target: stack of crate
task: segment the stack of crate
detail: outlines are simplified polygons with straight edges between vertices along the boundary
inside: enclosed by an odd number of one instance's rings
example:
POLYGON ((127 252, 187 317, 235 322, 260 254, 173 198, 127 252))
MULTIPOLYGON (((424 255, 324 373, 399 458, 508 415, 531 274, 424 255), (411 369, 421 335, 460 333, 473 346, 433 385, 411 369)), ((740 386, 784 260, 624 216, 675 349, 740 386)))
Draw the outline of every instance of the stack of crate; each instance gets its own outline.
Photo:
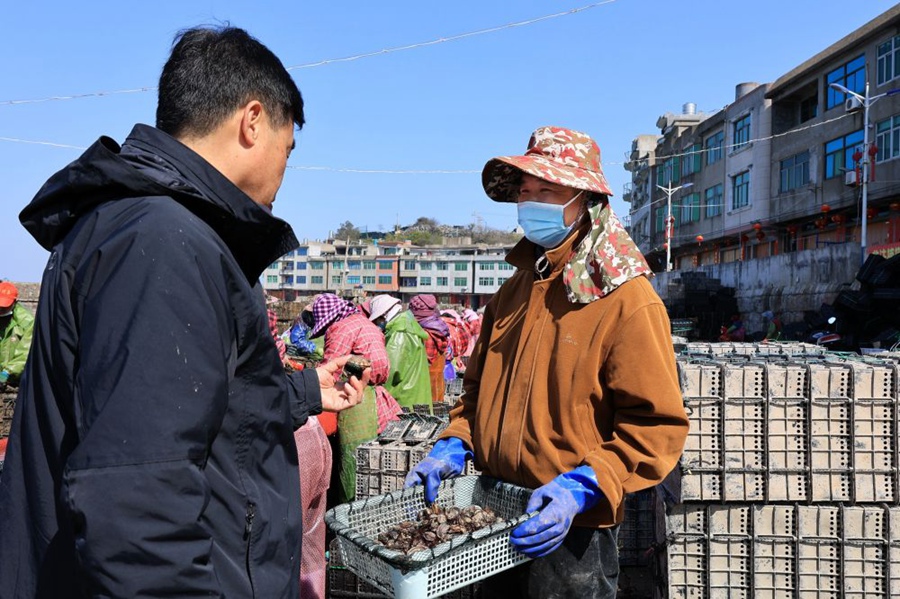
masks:
MULTIPOLYGON (((357 449, 357 469, 356 496, 357 500, 392 492, 403 488, 406 476, 412 468, 427 456, 439 435, 449 425, 448 412, 450 405, 438 403, 434 406, 434 415, 423 409, 415 410, 401 414, 400 419, 389 423, 376 440, 360 445, 357 449)), ((330 545, 327 573, 327 597, 335 599, 388 599, 379 590, 360 579, 344 566, 340 558, 338 545, 336 541, 330 545)), ((479 587, 477 583, 445 595, 450 599, 473 599, 479 596, 479 587)), ((472 462, 468 462, 465 474, 477 474, 472 462)))
POLYGON ((667 518, 668 535, 666 557, 669 598, 741 597, 754 598, 886 598, 900 594, 900 485, 898 481, 898 362, 890 359, 845 360, 825 354, 806 353, 746 354, 712 353, 708 358, 684 357, 678 359, 682 388, 691 428, 680 467, 680 499, 667 518))

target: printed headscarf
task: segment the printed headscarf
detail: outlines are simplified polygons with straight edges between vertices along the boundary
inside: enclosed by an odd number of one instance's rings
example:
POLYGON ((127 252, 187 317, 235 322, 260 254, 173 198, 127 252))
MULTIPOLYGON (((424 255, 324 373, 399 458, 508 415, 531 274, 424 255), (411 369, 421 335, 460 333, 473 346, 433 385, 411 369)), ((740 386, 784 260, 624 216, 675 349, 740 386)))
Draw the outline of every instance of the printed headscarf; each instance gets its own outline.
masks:
POLYGON ((330 325, 351 315, 359 312, 359 308, 352 303, 333 294, 320 294, 314 301, 312 307, 312 311, 314 318, 314 325, 310 332, 310 338, 315 338, 323 334, 330 325))
POLYGON ((612 210, 607 201, 601 201, 589 206, 588 213, 591 223, 590 231, 574 250, 573 255, 565 266, 562 276, 567 289, 567 295, 570 302, 587 304, 605 296, 627 281, 640 276, 652 276, 652 272, 645 259, 612 210))
POLYGON ((450 332, 449 327, 441 318, 437 310, 437 301, 433 294, 421 294, 413 297, 409 303, 409 308, 415 318, 423 329, 432 331, 444 338, 449 337, 450 332))

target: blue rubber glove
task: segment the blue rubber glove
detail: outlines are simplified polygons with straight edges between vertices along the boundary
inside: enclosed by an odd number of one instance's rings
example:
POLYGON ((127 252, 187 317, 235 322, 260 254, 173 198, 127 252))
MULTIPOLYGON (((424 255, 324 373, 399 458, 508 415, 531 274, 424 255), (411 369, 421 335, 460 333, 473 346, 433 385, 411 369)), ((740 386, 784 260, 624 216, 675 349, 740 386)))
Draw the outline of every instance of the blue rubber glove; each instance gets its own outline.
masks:
POLYGON ((450 478, 460 475, 465 470, 466 460, 473 458, 473 452, 467 448, 459 438, 452 437, 438 440, 426 458, 414 467, 407 476, 405 480, 405 488, 425 483, 425 501, 429 505, 435 501, 441 480, 450 478))
POLYGON ((512 531, 510 540, 515 549, 531 558, 543 557, 555 551, 562 543, 567 534, 575 516, 595 506, 603 496, 593 469, 585 464, 569 472, 560 475, 533 492, 525 512, 540 512, 519 525, 512 531))

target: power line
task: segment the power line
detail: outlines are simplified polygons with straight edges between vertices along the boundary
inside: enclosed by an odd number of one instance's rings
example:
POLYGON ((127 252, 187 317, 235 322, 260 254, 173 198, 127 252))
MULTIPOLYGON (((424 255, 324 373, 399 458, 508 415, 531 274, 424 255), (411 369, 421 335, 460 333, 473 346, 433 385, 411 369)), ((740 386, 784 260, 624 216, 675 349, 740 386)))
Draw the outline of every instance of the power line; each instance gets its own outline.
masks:
MULTIPOLYGON (((525 26, 560 17, 574 14, 613 3, 619 0, 603 0, 588 5, 527 20, 509 23, 502 25, 402 46, 392 47, 351 56, 324 60, 287 67, 288 71, 321 66, 336 63, 355 61, 361 59, 445 43, 513 28, 525 26)), ((0 101, 0 106, 40 103, 52 101, 74 100, 92 97, 102 97, 119 94, 142 93, 152 91, 157 91, 157 86, 139 88, 66 95, 32 99, 0 101)))

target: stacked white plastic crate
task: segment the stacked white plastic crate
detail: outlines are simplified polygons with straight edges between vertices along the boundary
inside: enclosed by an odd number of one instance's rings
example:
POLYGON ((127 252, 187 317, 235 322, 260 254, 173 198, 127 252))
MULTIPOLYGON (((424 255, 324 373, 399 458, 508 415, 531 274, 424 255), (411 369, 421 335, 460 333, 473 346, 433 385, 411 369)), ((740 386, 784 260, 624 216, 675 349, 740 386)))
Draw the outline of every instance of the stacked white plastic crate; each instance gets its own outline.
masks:
POLYGON ((751 351, 734 355, 715 347, 702 359, 679 359, 683 393, 692 425, 681 466, 681 504, 674 507, 668 517, 667 563, 670 598, 877 598, 900 597, 900 515, 898 483, 898 361, 886 360, 845 361, 807 353, 808 348, 788 352, 742 344, 751 351))

